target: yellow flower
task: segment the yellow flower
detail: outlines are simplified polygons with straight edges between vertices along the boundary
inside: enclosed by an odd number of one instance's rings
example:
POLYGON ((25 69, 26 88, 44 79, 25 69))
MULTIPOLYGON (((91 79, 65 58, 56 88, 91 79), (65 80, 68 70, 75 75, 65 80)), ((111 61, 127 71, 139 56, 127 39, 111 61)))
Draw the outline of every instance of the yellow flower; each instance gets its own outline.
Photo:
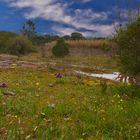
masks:
POLYGON ((17 67, 17 64, 13 63, 12 65, 11 63, 11 68, 13 68, 17 67))
POLYGON ((39 83, 37 81, 36 86, 39 86, 39 83))
POLYGON ((19 83, 16 83, 17 86, 19 86, 19 83))

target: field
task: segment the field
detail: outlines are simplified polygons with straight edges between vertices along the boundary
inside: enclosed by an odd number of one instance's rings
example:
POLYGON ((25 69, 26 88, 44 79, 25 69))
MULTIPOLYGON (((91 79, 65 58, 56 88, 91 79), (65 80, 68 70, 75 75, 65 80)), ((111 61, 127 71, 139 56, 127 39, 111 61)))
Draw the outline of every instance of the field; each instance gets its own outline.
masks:
POLYGON ((47 43, 45 46, 40 46, 40 53, 35 53, 20 57, 20 60, 31 61, 39 62, 41 61, 46 62, 50 64, 53 63, 57 63, 58 68, 59 67, 62 67, 66 65, 70 66, 73 65, 77 67, 78 68, 83 67, 93 70, 91 69, 96 69, 108 71, 119 71, 119 68, 117 64, 118 59, 114 52, 116 50, 112 49, 115 47, 112 44, 112 42, 104 39, 101 40, 75 40, 67 41, 67 42, 70 46, 70 54, 66 56, 63 58, 58 58, 52 55, 52 49, 56 42, 47 43))
POLYGON ((41 46, 38 52, 18 57, 9 55, 1 54, 0 57, 0 91, 1 89, 0 98, 0 140, 125 140, 135 140, 140 139, 140 94, 140 88, 108 80, 88 77, 76 74, 72 71, 77 70, 81 70, 86 72, 101 73, 110 73, 119 71, 119 68, 117 64, 118 58, 115 54, 113 48, 108 49, 110 43, 105 40, 96 41, 72 41, 68 42, 70 44, 70 54, 62 58, 58 58, 52 55, 51 50, 55 43, 55 42, 41 46), (13 96, 4 94, 9 92, 16 93, 13 96))
POLYGON ((0 92, 0 140, 140 140, 140 0, 116 1, 101 2, 97 0, 67 0, 0 0, 0 92))
POLYGON ((3 140, 7 139, 8 140, 64 140, 107 140, 111 139, 116 140, 122 140, 126 139, 131 140, 135 140, 140 138, 140 99, 136 96, 131 96, 131 92, 135 93, 136 95, 140 92, 138 88, 136 92, 131 86, 124 86, 120 84, 109 81, 104 82, 104 80, 85 77, 80 78, 74 75, 69 75, 63 71, 52 71, 49 69, 38 69, 11 68, 7 69, 0 69, 1 74, 0 77, 0 81, 6 83, 7 87, 5 88, 1 88, 0 101, 0 139, 3 140), (5 91, 13 91, 16 93, 15 96, 6 96, 1 93, 5 91), (56 78, 55 74, 59 72, 62 76, 62 78, 56 78))

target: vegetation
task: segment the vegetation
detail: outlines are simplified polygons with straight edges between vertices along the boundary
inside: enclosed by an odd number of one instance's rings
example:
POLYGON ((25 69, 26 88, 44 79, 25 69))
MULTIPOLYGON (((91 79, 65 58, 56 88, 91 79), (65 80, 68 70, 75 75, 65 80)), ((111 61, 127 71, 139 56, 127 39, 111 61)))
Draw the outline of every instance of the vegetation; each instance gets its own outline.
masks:
POLYGON ((44 36, 46 40, 46 43, 56 41, 60 38, 58 35, 51 35, 48 34, 44 35, 44 36))
POLYGON ((55 56, 59 57, 63 57, 69 54, 69 46, 66 42, 65 44, 65 40, 62 38, 60 38, 57 42, 55 46, 53 47, 52 52, 55 56))
POLYGON ((129 139, 134 140, 139 139, 139 127, 140 105, 140 98, 132 96, 127 95, 128 91, 129 93, 133 92, 135 95, 139 95, 139 90, 131 90, 131 86, 127 86, 130 88, 126 88, 122 85, 119 85, 110 81, 106 81, 107 87, 102 84, 102 80, 97 79, 83 78, 79 79, 74 76, 63 76, 67 75, 61 71, 63 78, 56 78, 55 74, 47 70, 27 69, 21 68, 23 69, 14 68, 16 69, 1 69, 0 79, 5 82, 9 86, 6 88, 1 88, 1 93, 4 91, 13 91, 17 94, 15 96, 7 97, 1 94, 0 95, 0 134, 1 140, 8 139, 6 140, 33 139, 45 140, 47 139, 52 140, 56 140, 60 139, 65 140, 72 140, 86 139, 90 140, 95 139, 112 139, 116 140, 121 139, 129 139))
POLYGON ((140 82, 137 78, 137 75, 139 78, 140 70, 140 43, 139 38, 140 40, 140 33, 139 35, 140 29, 140 17, 139 19, 123 28, 120 29, 117 34, 115 40, 118 46, 118 53, 120 61, 121 68, 121 72, 125 74, 136 78, 138 83, 140 83, 140 82))
POLYGON ((0 32, 0 52, 3 53, 7 52, 7 42, 10 40, 8 39, 14 38, 18 35, 17 34, 12 32, 6 32, 2 31, 4 32, 0 32))
POLYGON ((35 51, 35 49, 32 44, 32 42, 27 39, 28 38, 21 36, 16 37, 11 39, 9 39, 7 48, 7 52, 9 52, 11 54, 19 56, 22 55, 26 55, 27 54, 35 51))
POLYGON ((80 40, 85 38, 81 33, 75 32, 71 34, 71 39, 74 40, 80 40))
POLYGON ((117 61, 119 56, 120 65, 122 74, 133 76, 137 79, 140 71, 140 58, 139 54, 140 50, 139 36, 140 28, 140 18, 137 21, 119 30, 116 36, 115 41, 118 47, 118 55, 115 55, 112 49, 113 45, 111 41, 107 39, 87 39, 80 33, 72 33, 71 36, 65 36, 62 38, 56 35, 37 35, 35 31, 35 25, 30 19, 25 23, 21 32, 22 36, 14 33, 4 32, 0 32, 0 52, 21 56, 17 63, 16 58, 10 58, 8 66, 5 67, 8 69, 0 68, 0 133, 0 139, 3 140, 56 140, 112 140, 136 140, 140 138, 140 93, 140 87, 129 83, 121 83, 104 79, 87 77, 74 73, 73 69, 82 70, 86 72, 109 73, 114 71, 118 71, 117 61), (28 54, 35 51, 34 45, 38 46, 37 52, 32 54, 28 54), (5 95, 5 92, 12 93, 13 96, 5 95), (85 55, 79 53, 82 49, 85 55), (75 52, 71 52, 73 48, 75 52), (31 61, 38 62, 36 64, 31 61), (51 42, 51 47, 48 42, 51 42), (14 64, 9 63, 14 61, 14 64))
POLYGON ((99 40, 96 39, 92 40, 70 40, 66 42, 71 46, 69 47, 77 47, 81 48, 79 47, 92 48, 101 48, 103 50, 107 51, 111 50, 112 46, 113 46, 112 42, 106 39, 101 39, 99 40))
POLYGON ((21 33, 22 35, 28 37, 30 39, 31 39, 35 36, 36 32, 35 29, 36 31, 35 26, 35 25, 33 21, 31 20, 27 20, 24 24, 22 28, 21 33))

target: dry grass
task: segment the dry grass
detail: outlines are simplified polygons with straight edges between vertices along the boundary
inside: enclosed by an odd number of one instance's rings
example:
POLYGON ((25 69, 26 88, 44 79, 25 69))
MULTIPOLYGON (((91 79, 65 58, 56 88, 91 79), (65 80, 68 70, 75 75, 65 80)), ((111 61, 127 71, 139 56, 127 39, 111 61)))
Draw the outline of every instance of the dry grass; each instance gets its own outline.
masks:
POLYGON ((111 45, 111 42, 107 40, 103 39, 101 40, 71 40, 66 42, 71 46, 69 47, 96 47, 94 48, 98 47, 111 45))

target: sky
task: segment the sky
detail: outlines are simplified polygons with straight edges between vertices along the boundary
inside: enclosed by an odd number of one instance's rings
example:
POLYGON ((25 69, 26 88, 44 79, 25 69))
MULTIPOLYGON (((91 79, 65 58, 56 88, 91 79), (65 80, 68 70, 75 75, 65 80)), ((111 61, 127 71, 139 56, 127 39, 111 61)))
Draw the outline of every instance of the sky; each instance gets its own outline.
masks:
MULTIPOLYGON (((118 6, 116 6, 117 0, 0 0, 0 30, 3 31, 13 31, 17 32, 21 29, 23 24, 26 20, 31 19, 33 20, 36 26, 36 29, 39 34, 52 34, 65 35, 69 35, 73 32, 79 32, 86 36, 93 37, 101 37, 110 36, 113 34, 115 26, 119 24, 117 11, 120 10, 123 21, 125 21, 127 17, 126 10, 128 6, 127 0, 118 0, 118 6)), ((138 6, 138 4, 140 0, 132 0, 130 7, 135 11, 138 6)))

